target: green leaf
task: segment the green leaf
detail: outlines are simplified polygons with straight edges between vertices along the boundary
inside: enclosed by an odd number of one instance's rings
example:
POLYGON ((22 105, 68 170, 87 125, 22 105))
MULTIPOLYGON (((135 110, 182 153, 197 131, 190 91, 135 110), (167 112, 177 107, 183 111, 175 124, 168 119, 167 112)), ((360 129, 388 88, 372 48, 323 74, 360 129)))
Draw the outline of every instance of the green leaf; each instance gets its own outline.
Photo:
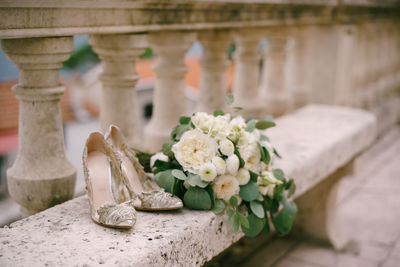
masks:
POLYGON ((249 227, 243 227, 242 225, 242 230, 246 236, 250 237, 254 237, 258 235, 263 229, 267 221, 266 222, 266 218, 259 218, 255 215, 251 213, 247 218, 249 222, 249 227))
POLYGON ((197 186, 201 188, 204 188, 210 183, 202 181, 200 176, 196 174, 189 173, 188 178, 187 180, 190 185, 194 187, 197 186))
POLYGON ((269 225, 267 213, 265 214, 266 218, 266 222, 264 227, 262 231, 261 230, 261 234, 269 235, 270 233, 270 225, 269 225))
POLYGON ((236 147, 235 145, 234 154, 238 157, 239 161, 239 168, 243 168, 245 164, 245 162, 241 156, 239 151, 236 147))
POLYGON ((266 115, 263 119, 263 120, 268 121, 273 121, 274 120, 273 116, 269 115, 266 115))
POLYGON ((171 135, 172 139, 177 140, 179 140, 183 134, 187 131, 191 130, 192 129, 191 125, 185 124, 183 125, 179 125, 175 127, 171 133, 171 135))
POLYGON ((205 189, 206 189, 210 196, 212 202, 212 206, 216 205, 215 204, 215 197, 214 192, 210 183, 205 189))
POLYGON ((251 201, 250 204, 250 208, 251 210, 256 216, 260 218, 264 218, 265 214, 264 208, 263 208, 262 204, 256 201, 251 201))
POLYGON ((272 216, 272 220, 277 231, 280 236, 285 235, 289 233, 292 227, 295 218, 297 214, 297 207, 295 203, 293 202, 287 202, 283 209, 282 209, 274 219, 272 216))
POLYGON ((290 198, 294 194, 296 189, 296 185, 293 180, 294 179, 290 179, 290 181, 293 181, 290 186, 289 188, 288 195, 287 197, 290 198))
POLYGON ((234 233, 238 232, 239 228, 239 220, 238 213, 234 213, 230 220, 231 221, 231 225, 233 230, 233 232, 236 232, 234 233))
POLYGON ((258 140, 262 141, 266 141, 270 142, 270 139, 266 136, 264 135, 260 135, 260 139, 258 140))
POLYGON ((282 158, 280 154, 279 154, 275 148, 274 147, 273 152, 278 158, 282 158))
POLYGON ((219 116, 223 116, 225 113, 221 110, 218 110, 214 111, 213 115, 216 117, 219 116))
POLYGON ((255 182, 256 184, 259 175, 251 171, 249 171, 250 175, 250 181, 255 182))
POLYGON ((190 123, 191 122, 191 118, 187 116, 181 116, 179 120, 179 122, 181 125, 185 125, 190 123))
POLYGON ((229 209, 227 210, 228 216, 228 220, 231 220, 232 217, 235 213, 235 211, 231 209, 229 209))
POLYGON ((259 193, 257 184, 254 182, 250 181, 249 183, 243 186, 240 186, 239 196, 243 198, 242 199, 249 202, 256 199, 259 193))
POLYGON ((219 213, 223 212, 226 206, 225 201, 224 201, 220 199, 216 199, 215 202, 215 203, 211 211, 212 211, 216 214, 220 214, 219 213))
POLYGON ((243 110, 243 108, 238 106, 239 107, 233 107, 234 110, 237 111, 243 110))
POLYGON ((171 172, 172 175, 176 178, 180 180, 184 180, 183 181, 187 179, 187 177, 184 173, 183 171, 177 169, 173 169, 171 172))
POLYGON ((254 119, 251 120, 246 123, 247 125, 247 126, 245 130, 249 132, 253 132, 256 126, 257 121, 254 119))
POLYGON ((212 206, 211 199, 207 191, 204 189, 197 187, 190 187, 184 195, 183 201, 185 206, 191 209, 198 210, 210 210, 212 206))
POLYGON ((156 182, 160 187, 164 188, 166 192, 173 193, 174 191, 175 179, 171 172, 173 171, 171 170, 165 170, 167 171, 163 171, 156 174, 154 178, 156 182))
POLYGON ((255 124, 255 126, 256 128, 262 130, 276 126, 277 125, 273 122, 271 121, 261 120, 259 121, 255 124))
POLYGON ((261 202, 264 201, 264 197, 260 194, 259 194, 256 199, 256 200, 261 202))
POLYGON ((243 228, 244 227, 248 228, 250 227, 248 219, 243 215, 242 214, 238 212, 237 214, 240 222, 243 228))
POLYGON ((249 115, 246 120, 246 122, 245 120, 246 124, 250 121, 256 119, 251 115, 249 115))
POLYGON ((274 198, 271 202, 271 204, 270 209, 269 209, 271 213, 276 213, 278 210, 279 206, 279 202, 275 199, 274 198))
POLYGON ((237 208, 238 204, 238 201, 236 197, 234 196, 232 196, 229 201, 232 206, 237 208))
POLYGON ((271 158, 267 149, 259 144, 258 142, 257 144, 258 146, 260 151, 261 157, 261 161, 265 163, 265 164, 269 164, 269 163, 271 159, 271 158))
POLYGON ((285 177, 284 172, 280 169, 275 169, 274 168, 273 173, 276 179, 281 180, 279 181, 284 181, 285 179, 285 177))
POLYGON ((229 93, 227 94, 226 95, 225 100, 228 105, 230 105, 234 102, 234 98, 233 94, 229 93))
POLYGON ((161 148, 162 153, 170 158, 173 158, 174 156, 174 154, 171 149, 172 149, 172 146, 176 143, 172 141, 168 141, 170 142, 167 142, 162 145, 162 150, 161 148))

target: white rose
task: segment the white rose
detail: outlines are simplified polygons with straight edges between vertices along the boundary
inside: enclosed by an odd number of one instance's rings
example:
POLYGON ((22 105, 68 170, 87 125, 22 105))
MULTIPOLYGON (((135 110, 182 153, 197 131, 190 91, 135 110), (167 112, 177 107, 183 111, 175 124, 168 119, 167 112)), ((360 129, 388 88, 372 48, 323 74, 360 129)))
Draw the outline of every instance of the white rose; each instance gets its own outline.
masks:
POLYGON ((226 170, 226 165, 225 161, 220 157, 216 156, 212 159, 212 163, 215 165, 218 176, 219 175, 225 174, 226 170))
POLYGON ((208 134, 212 126, 214 118, 213 116, 208 114, 204 112, 196 112, 191 118, 192 123, 196 126, 195 127, 204 133, 208 134))
POLYGON ((212 185, 216 198, 221 199, 223 199, 227 201, 234 195, 238 194, 239 192, 239 184, 237 180, 234 176, 230 175, 223 175, 217 177, 212 185))
POLYGON ((222 139, 219 144, 219 148, 222 154, 226 156, 229 156, 233 154, 234 152, 234 145, 231 141, 227 139, 222 139))
POLYGON ((217 175, 217 171, 215 165, 210 162, 208 162, 201 167, 199 171, 199 174, 202 180, 205 181, 210 182, 214 180, 217 175))
POLYGON ((250 174, 248 170, 243 168, 241 168, 241 170, 240 168, 236 177, 238 179, 239 185, 245 185, 249 182, 250 178, 250 174))
POLYGON ((206 163, 212 160, 212 158, 216 155, 217 147, 216 142, 208 136, 204 134, 197 130, 191 130, 184 133, 181 138, 180 141, 172 146, 172 150, 177 160, 186 172, 187 171, 197 174, 199 169, 206 163))
POLYGON ((167 156, 161 152, 159 152, 155 154, 150 158, 150 164, 151 168, 153 168, 156 161, 157 160, 158 160, 162 161, 167 162, 169 161, 168 156, 167 156))
POLYGON ((239 159, 235 154, 234 154, 230 156, 226 159, 227 171, 227 172, 233 175, 236 175, 240 164, 239 159))

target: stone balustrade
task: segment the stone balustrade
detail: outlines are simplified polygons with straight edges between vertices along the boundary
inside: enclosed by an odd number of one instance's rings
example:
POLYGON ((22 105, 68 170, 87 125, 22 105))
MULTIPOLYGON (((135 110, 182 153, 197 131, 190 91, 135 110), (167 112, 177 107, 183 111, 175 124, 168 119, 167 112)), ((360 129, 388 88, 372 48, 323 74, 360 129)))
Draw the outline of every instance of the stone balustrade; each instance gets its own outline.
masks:
POLYGON ((233 1, 186 1, 55 1, 47 0, 36 2, 21 0, 17 1, 5 0, 0 3, 0 37, 4 51, 20 70, 20 80, 13 90, 20 101, 19 137, 20 143, 16 162, 8 171, 9 194, 21 205, 22 214, 28 215, 48 208, 72 197, 76 170, 65 157, 59 102, 64 89, 59 83, 57 70, 72 51, 72 35, 89 34, 92 47, 102 60, 103 72, 100 77, 103 97, 100 114, 100 128, 103 132, 112 123, 119 126, 131 144, 152 152, 159 150, 181 114, 185 114, 184 81, 186 70, 183 59, 186 52, 197 38, 203 46, 201 90, 197 109, 208 111, 225 107, 224 96, 228 89, 226 83, 226 71, 229 62, 226 51, 230 44, 235 43, 236 49, 233 61, 235 70, 233 92, 236 98, 235 106, 242 106, 244 115, 262 116, 267 113, 277 115, 311 102, 362 107, 370 107, 400 87, 400 31, 398 14, 400 6, 398 1, 337 0, 233 1), (146 47, 151 47, 157 55, 155 70, 154 108, 151 120, 144 130, 144 143, 137 139, 137 128, 135 124, 135 85, 139 77, 135 71, 135 62, 146 47), (260 52, 259 42, 267 38, 267 46, 260 52))

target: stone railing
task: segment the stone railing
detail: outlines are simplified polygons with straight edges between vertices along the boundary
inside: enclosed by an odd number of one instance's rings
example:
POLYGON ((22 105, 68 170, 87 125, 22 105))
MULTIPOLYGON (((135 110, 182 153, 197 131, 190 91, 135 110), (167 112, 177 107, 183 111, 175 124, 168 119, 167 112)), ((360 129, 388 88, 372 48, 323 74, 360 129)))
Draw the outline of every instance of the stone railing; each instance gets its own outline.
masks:
POLYGON ((133 145, 137 145, 135 119, 135 85, 139 78, 135 71, 135 61, 147 46, 151 47, 157 54, 153 117, 144 130, 145 149, 152 151, 159 149, 180 115, 184 113, 184 78, 186 71, 183 61, 185 53, 196 38, 202 43, 204 50, 202 62, 201 93, 198 107, 206 111, 224 108, 224 96, 227 89, 225 72, 228 61, 226 50, 233 41, 237 46, 234 59, 235 69, 233 91, 237 105, 243 107, 247 114, 259 115, 268 113, 277 115, 310 102, 348 105, 358 107, 370 106, 398 87, 400 80, 400 52, 399 1, 342 0, 222 1, 107 1, 100 0, 84 1, 30 1, 6 0, 0 2, 0 37, 4 51, 20 70, 19 83, 12 88, 20 102, 19 145, 17 159, 7 174, 10 195, 20 204, 23 216, 32 214, 71 198, 73 194, 76 171, 65 156, 59 102, 65 88, 59 84, 58 70, 73 50, 73 35, 90 34, 90 43, 103 62, 103 72, 99 78, 103 86, 99 128, 104 131, 110 123, 118 125, 133 145), (268 38, 268 49, 260 56, 258 49, 261 38, 268 38), (260 73, 260 58, 264 58, 263 68, 260 73))

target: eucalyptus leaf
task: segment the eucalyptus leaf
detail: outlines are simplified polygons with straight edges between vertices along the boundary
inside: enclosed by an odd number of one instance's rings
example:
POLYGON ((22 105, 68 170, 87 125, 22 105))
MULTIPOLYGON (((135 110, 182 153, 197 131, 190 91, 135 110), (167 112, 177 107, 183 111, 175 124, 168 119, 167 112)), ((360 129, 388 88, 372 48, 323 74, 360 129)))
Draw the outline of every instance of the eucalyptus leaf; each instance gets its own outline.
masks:
POLYGON ((171 149, 172 149, 172 146, 176 143, 172 141, 168 141, 170 142, 167 142, 162 145, 162 150, 161 148, 162 153, 170 158, 173 158, 174 156, 174 155, 171 149))
POLYGON ((216 214, 220 214, 219 213, 223 212, 226 206, 225 201, 224 201, 220 199, 216 199, 215 202, 215 203, 211 211, 212 211, 216 214))
POLYGON ((171 172, 173 171, 171 170, 165 170, 167 171, 163 171, 156 174, 154 178, 156 182, 160 187, 164 188, 166 192, 173 193, 174 191, 175 179, 171 172))
POLYGON ((237 208, 238 204, 238 201, 236 197, 234 196, 232 196, 229 201, 232 206, 237 208))
POLYGON ((281 156, 275 148, 274 147, 273 152, 278 158, 283 158, 281 156))
POLYGON ((276 126, 277 125, 273 122, 271 121, 262 120, 258 121, 255 125, 255 128, 262 130, 276 126))
POLYGON ((249 202, 256 199, 259 193, 257 184, 254 182, 250 181, 249 183, 243 186, 240 186, 239 196, 243 198, 242 199, 249 202))
POLYGON ((264 116, 263 120, 268 121, 273 121, 274 119, 272 115, 267 115, 265 116, 264 116))
POLYGON ((250 208, 253 213, 258 217, 262 219, 263 217, 264 219, 265 214, 264 209, 261 203, 256 201, 251 201, 250 204, 250 208))
POLYGON ((223 116, 225 113, 221 110, 218 110, 214 111, 213 115, 216 117, 219 116, 223 116))
POLYGON ((264 201, 264 197, 260 194, 259 193, 256 199, 256 200, 261 202, 264 201))
POLYGON ((243 107, 242 107, 236 106, 238 107, 232 107, 236 110, 234 111, 237 111, 243 110, 243 107))
POLYGON ((270 139, 266 136, 264 135, 260 135, 260 139, 258 140, 262 141, 266 141, 270 142, 270 139))
POLYGON ((285 179, 285 177, 284 172, 280 169, 275 169, 274 168, 273 173, 276 179, 281 180, 279 181, 284 181, 285 179))
POLYGON ((177 169, 173 169, 171 172, 172 175, 176 178, 180 180, 184 180, 183 181, 187 179, 187 177, 184 173, 183 171, 177 169))
MULTIPOLYGON (((289 198, 292 197, 295 192, 296 188, 296 184, 294 182, 292 183, 291 184, 289 188, 288 195, 287 197, 289 198)), ((290 180, 293 181, 293 179, 290 180)))
POLYGON ((212 205, 210 196, 206 190, 198 187, 190 187, 184 195, 183 201, 185 206, 191 209, 200 210, 207 210, 211 209, 212 205))
POLYGON ((249 171, 250 175, 250 181, 255 182, 256 184, 259 175, 251 171, 249 171))
POLYGON ((202 181, 200 176, 196 174, 193 174, 189 173, 187 181, 188 181, 189 185, 193 186, 193 187, 197 186, 201 188, 205 188, 210 183, 202 181))
POLYGON ((273 216, 272 219, 273 223, 279 235, 284 235, 288 234, 292 227, 295 218, 297 214, 297 207, 295 203, 293 202, 287 202, 283 209, 281 210, 275 218, 273 216))
POLYGON ((234 210, 230 209, 227 210, 228 216, 228 220, 230 220, 234 214, 236 212, 234 210))
POLYGON ((246 123, 247 125, 248 126, 244 129, 248 132, 253 132, 256 126, 257 121, 254 119, 251 120, 246 123))
POLYGON ((210 183, 205 189, 206 189, 210 196, 212 202, 212 206, 216 205, 215 204, 215 197, 214 192, 210 183))
POLYGON ((250 237, 254 237, 261 233, 266 223, 267 223, 266 218, 259 218, 255 215, 251 213, 247 218, 249 222, 249 227, 246 227, 248 228, 242 226, 242 230, 246 236, 250 237))
POLYGON ((229 93, 227 94, 226 95, 225 100, 228 105, 230 105, 234 102, 234 98, 233 94, 229 93))
POLYGON ((234 213, 232 217, 231 218, 231 225, 234 233, 238 232, 239 228, 239 220, 238 213, 234 213))
POLYGON ((239 219, 240 223, 242 226, 243 227, 249 228, 250 227, 248 219, 243 215, 242 214, 238 212, 237 214, 239 219))
POLYGON ((187 131, 191 130, 192 129, 191 125, 187 124, 183 124, 185 125, 179 125, 175 127, 171 133, 171 135, 172 139, 176 140, 180 140, 181 136, 187 131))
POLYGON ((189 124, 191 122, 191 118, 187 116, 181 116, 179 120, 179 123, 182 125, 189 124))

